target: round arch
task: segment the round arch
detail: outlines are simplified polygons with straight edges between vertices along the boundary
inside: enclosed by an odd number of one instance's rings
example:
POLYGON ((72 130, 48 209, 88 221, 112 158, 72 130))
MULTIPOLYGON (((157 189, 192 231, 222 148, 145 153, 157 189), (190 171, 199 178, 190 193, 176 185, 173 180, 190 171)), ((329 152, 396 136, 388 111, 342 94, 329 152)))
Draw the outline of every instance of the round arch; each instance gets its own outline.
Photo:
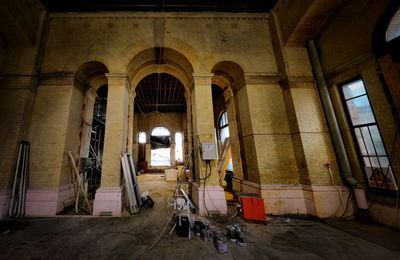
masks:
POLYGON ((202 60, 198 51, 194 48, 185 42, 175 37, 169 36, 167 41, 163 42, 163 47, 157 46, 154 45, 154 37, 147 37, 129 44, 119 55, 118 59, 123 66, 128 67, 131 63, 140 53, 144 53, 146 50, 153 49, 160 49, 160 48, 173 50, 179 50, 179 52, 177 51, 176 52, 181 54, 187 60, 188 60, 194 70, 201 71, 204 66, 202 60), (128 55, 132 53, 134 55, 128 55))
POLYGON ((130 82, 133 87, 132 92, 137 84, 145 77, 154 73, 167 73, 179 79, 184 86, 186 90, 190 92, 190 88, 192 87, 192 75, 194 71, 192 64, 184 55, 177 51, 169 48, 149 48, 137 54, 129 63, 126 70, 130 82))
POLYGON ((241 88, 245 85, 244 71, 240 65, 232 61, 222 61, 215 64, 211 71, 213 74, 214 72, 213 83, 219 86, 223 89, 230 86, 234 92, 241 88))
MULTIPOLYGON (((246 162, 244 157, 242 158, 244 150, 243 138, 239 138, 242 134, 241 132, 240 121, 237 98, 238 90, 245 86, 244 72, 241 66, 234 62, 230 61, 221 61, 214 65, 211 71, 213 74, 212 83, 222 89, 225 103, 225 110, 221 111, 216 121, 216 127, 219 128, 220 118, 225 112, 227 123, 226 125, 229 130, 231 153, 233 165, 233 168, 236 178, 241 179, 246 179, 246 162)), ((222 143, 220 145, 222 148, 222 143)))
POLYGON ((92 60, 94 61, 89 61, 82 64, 78 67, 75 73, 75 79, 79 82, 75 82, 84 85, 88 85, 95 90, 96 90, 103 85, 107 84, 108 82, 107 78, 105 74, 109 72, 108 68, 107 67, 104 63, 97 61, 92 60))

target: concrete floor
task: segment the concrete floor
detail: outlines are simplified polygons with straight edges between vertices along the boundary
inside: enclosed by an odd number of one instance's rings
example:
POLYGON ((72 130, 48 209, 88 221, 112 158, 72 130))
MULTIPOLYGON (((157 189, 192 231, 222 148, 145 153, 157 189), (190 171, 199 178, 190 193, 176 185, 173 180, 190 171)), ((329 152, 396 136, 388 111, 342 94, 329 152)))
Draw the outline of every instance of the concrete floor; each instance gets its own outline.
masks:
MULTIPOLYGON (((155 202, 154 208, 142 210, 138 215, 117 218, 107 217, 60 216, 53 218, 41 218, 18 220, 8 220, 0 223, 0 259, 137 259, 156 241, 158 236, 170 217, 172 211, 167 202, 167 197, 174 191, 175 183, 168 183, 159 175, 141 175, 140 180, 140 186, 141 192, 148 191, 155 202)), ((202 241, 199 237, 195 237, 190 240, 179 237, 174 234, 165 236, 156 247, 146 255, 144 259, 377 259, 381 258, 390 259, 400 259, 400 233, 384 227, 376 226, 355 222, 326 222, 302 219, 270 217, 267 225, 245 221, 238 217, 229 219, 229 223, 242 223, 246 229, 247 247, 243 247, 228 241, 228 253, 223 255, 219 254, 211 241, 207 242, 202 241)), ((209 219, 211 230, 225 230, 227 223, 209 219)))

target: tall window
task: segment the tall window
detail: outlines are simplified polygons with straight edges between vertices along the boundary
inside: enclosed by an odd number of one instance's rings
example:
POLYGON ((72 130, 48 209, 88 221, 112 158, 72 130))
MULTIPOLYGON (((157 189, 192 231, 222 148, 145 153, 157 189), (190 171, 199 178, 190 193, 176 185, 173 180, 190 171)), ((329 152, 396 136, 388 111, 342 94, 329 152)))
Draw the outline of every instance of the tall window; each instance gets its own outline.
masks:
POLYGON ((180 162, 183 161, 183 137, 182 133, 179 133, 179 132, 175 134, 175 160, 180 162))
POLYGON ((144 132, 140 132, 138 138, 140 140, 138 140, 140 144, 142 144, 146 143, 146 133, 144 132))
MULTIPOLYGON (((222 113, 219 120, 219 132, 221 144, 223 147, 226 137, 227 139, 230 135, 229 136, 229 131, 228 116, 226 111, 222 113)), ((233 171, 233 167, 232 158, 231 156, 229 162, 227 169, 228 170, 233 171)))
POLYGON ((388 26, 386 33, 386 42, 388 42, 400 36, 400 9, 398 9, 392 18, 388 26))
POLYGON ((392 168, 390 166, 389 160, 375 119, 364 84, 362 80, 357 80, 342 86, 342 92, 345 104, 347 108, 349 119, 358 148, 358 151, 364 167, 365 176, 369 187, 373 188, 391 190, 397 190, 397 185, 393 176, 392 168))
POLYGON ((222 113, 220 117, 219 124, 220 139, 222 144, 223 144, 226 138, 229 137, 229 131, 228 118, 227 113, 226 111, 222 113))

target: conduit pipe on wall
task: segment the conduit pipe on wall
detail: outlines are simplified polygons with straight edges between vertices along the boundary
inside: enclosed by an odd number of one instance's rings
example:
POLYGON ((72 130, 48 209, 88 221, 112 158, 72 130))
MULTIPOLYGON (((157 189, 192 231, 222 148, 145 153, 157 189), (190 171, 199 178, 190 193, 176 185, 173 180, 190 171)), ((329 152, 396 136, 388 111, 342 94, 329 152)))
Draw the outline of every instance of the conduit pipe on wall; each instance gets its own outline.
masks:
POLYGON ((336 118, 326 82, 324 76, 315 44, 314 40, 309 40, 307 44, 309 54, 312 66, 316 80, 319 93, 328 123, 331 134, 341 170, 342 176, 347 183, 353 188, 356 201, 358 209, 367 210, 368 206, 367 200, 365 194, 365 190, 360 187, 360 183, 355 179, 352 173, 349 162, 336 118))

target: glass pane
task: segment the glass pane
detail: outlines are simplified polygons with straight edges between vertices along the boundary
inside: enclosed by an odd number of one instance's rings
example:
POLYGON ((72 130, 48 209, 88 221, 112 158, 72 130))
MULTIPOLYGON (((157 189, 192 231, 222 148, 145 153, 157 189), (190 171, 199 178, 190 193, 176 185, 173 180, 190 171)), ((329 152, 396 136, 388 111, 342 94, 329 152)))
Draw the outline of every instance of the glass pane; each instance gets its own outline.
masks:
POLYGON ((221 135, 221 142, 223 145, 225 140, 228 136, 229 138, 229 127, 226 127, 222 128, 220 133, 221 135))
POLYGON ((170 166, 170 148, 161 148, 163 149, 151 150, 151 166, 170 166))
POLYGON ((176 133, 175 136, 175 160, 180 161, 184 160, 183 159, 183 142, 182 133, 176 133))
POLYGON ((398 189, 397 185, 395 181, 391 167, 389 166, 389 162, 387 157, 364 157, 365 170, 370 188, 371 187, 383 189, 396 190, 398 189))
POLYGON ((376 152, 376 147, 374 147, 374 143, 372 142, 371 135, 369 129, 369 127, 362 127, 360 128, 361 132, 361 135, 363 139, 364 145, 366 146, 367 150, 367 155, 377 155, 376 152))
POLYGON ((227 116, 227 112, 225 112, 221 115, 220 122, 219 126, 222 127, 223 127, 223 126, 228 124, 227 116))
POLYGON ((362 80, 358 80, 354 82, 353 82, 342 87, 345 98, 346 99, 347 99, 365 94, 366 94, 365 88, 362 80))
POLYGON ((157 127, 153 129, 151 135, 154 136, 169 136, 170 134, 167 128, 163 127, 157 127))
POLYGON ((144 144, 142 143, 146 143, 146 133, 142 132, 140 132, 139 135, 139 143, 144 144))
POLYGON ((363 138, 363 134, 362 136, 360 128, 356 128, 354 129, 356 136, 357 142, 360 149, 361 155, 366 156, 368 155, 367 150, 365 146, 365 144, 363 138))
POLYGON ((385 150, 380 134, 376 125, 369 127, 370 131, 375 147, 377 154, 377 155, 384 156, 386 155, 385 150))
POLYGON ((375 121, 370 104, 366 95, 361 97, 357 98, 346 101, 346 102, 351 119, 353 126, 359 125, 362 124, 374 123, 375 121))

